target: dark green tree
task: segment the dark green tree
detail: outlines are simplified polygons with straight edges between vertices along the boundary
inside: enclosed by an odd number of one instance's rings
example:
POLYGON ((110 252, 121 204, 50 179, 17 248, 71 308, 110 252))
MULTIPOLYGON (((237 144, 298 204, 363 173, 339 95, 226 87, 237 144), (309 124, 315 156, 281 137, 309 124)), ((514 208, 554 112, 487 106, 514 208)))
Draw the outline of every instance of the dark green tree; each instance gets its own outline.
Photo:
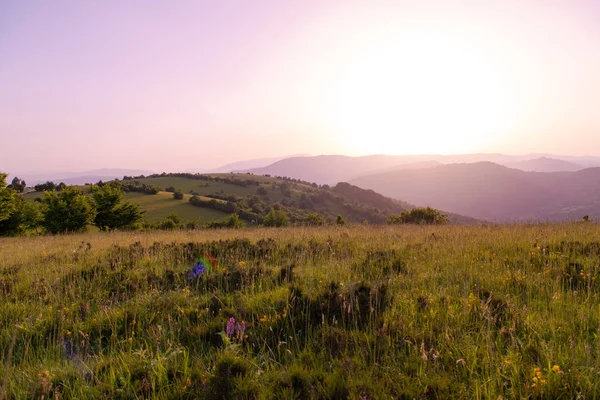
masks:
POLYGON ((238 214, 234 213, 230 217, 226 224, 227 228, 240 228, 244 226, 244 222, 240 219, 238 214))
POLYGON ((272 207, 268 214, 264 217, 263 221, 263 225, 269 227, 280 227, 289 225, 289 220, 288 216, 286 212, 282 210, 276 210, 272 207))
POLYGON ((399 215, 391 215, 387 220, 387 224, 430 224, 435 225, 448 223, 447 215, 443 214, 439 211, 430 207, 422 208, 418 207, 408 211, 404 211, 399 215))
POLYGON ((55 186, 54 182, 48 181, 47 182, 42 184, 38 184, 34 186, 35 191, 40 192, 46 191, 49 190, 55 190, 56 188, 56 184, 55 186))
POLYGON ((313 212, 310 212, 306 218, 306 222, 308 225, 317 226, 325 225, 326 222, 323 216, 320 215, 313 212))
POLYGON ((6 180, 7 174, 0 172, 0 222, 9 219, 17 210, 18 202, 18 197, 15 190, 6 187, 6 180))
POLYGON ((38 235, 40 232, 39 230, 42 225, 43 221, 43 211, 44 207, 43 203, 34 201, 33 202, 23 201, 21 213, 21 222, 23 230, 34 230, 38 235))
POLYGON ((123 193, 118 185, 107 185, 100 187, 92 185, 91 190, 97 213, 94 219, 94 223, 101 231, 111 231, 115 229, 132 229, 142 219, 143 213, 138 204, 133 204, 129 202, 123 201, 123 193))
POLYGON ((76 232, 84 231, 88 225, 93 223, 96 211, 92 202, 83 192, 75 187, 66 187, 60 192, 45 192, 44 203, 46 206, 43 212, 43 225, 47 232, 54 234, 76 232))
POLYGON ((182 200, 184 197, 184 193, 179 190, 175 190, 173 193, 173 198, 177 200, 182 200))
POLYGON ((18 178, 19 177, 14 177, 11 183, 8 187, 20 193, 24 192, 26 185, 25 181, 18 178))
POLYGON ((160 229, 169 230, 180 228, 182 223, 181 219, 176 213, 172 212, 166 217, 165 218, 159 225, 160 229))
POLYGON ((346 224, 346 221, 344 219, 341 214, 338 214, 337 218, 336 216, 336 224, 341 226, 346 224))

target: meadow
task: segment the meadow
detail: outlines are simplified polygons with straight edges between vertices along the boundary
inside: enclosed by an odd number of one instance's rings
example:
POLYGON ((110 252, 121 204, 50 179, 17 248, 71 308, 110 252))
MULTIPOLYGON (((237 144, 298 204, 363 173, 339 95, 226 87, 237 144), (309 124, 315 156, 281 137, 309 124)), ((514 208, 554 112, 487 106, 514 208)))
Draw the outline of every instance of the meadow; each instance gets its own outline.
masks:
POLYGON ((57 398, 265 399, 276 398, 322 399, 551 398, 600 398, 600 226, 594 223, 487 226, 354 226, 302 228, 95 233, 0 239, 0 399, 57 398))

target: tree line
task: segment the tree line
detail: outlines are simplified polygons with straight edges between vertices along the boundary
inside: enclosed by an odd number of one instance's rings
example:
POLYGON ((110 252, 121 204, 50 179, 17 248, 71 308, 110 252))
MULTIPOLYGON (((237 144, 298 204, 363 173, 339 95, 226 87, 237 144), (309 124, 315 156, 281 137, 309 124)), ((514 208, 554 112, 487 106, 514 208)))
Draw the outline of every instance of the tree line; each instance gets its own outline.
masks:
POLYGON ((88 225, 94 225, 102 231, 109 231, 117 229, 134 229, 143 217, 143 212, 138 205, 123 200, 123 193, 119 184, 113 184, 100 186, 92 185, 91 189, 92 197, 86 196, 79 188, 68 186, 60 187, 56 186, 51 190, 44 190, 44 197, 31 202, 25 201, 13 185, 6 185, 6 174, 0 172, 0 236, 9 236, 16 235, 31 231, 38 233, 45 232, 52 234, 78 232, 84 231, 88 225))

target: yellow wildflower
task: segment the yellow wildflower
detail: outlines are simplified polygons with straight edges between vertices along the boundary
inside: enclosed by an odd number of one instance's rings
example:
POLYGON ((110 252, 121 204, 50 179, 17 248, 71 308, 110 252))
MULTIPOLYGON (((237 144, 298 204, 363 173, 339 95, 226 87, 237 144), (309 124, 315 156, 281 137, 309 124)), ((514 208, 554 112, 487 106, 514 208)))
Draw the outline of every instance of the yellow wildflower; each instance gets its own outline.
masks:
POLYGON ((555 365, 552 367, 552 371, 556 373, 558 373, 560 371, 560 367, 559 365, 555 365))

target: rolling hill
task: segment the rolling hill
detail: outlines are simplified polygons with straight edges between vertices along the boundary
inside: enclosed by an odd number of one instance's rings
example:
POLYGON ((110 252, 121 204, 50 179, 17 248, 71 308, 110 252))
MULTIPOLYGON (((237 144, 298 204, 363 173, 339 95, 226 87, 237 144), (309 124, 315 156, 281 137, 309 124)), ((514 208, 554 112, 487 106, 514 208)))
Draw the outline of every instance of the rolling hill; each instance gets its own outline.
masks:
POLYGON ((559 159, 544 157, 504 164, 507 167, 524 171, 543 172, 577 171, 585 168, 584 166, 571 162, 559 159))
POLYGON ((431 166, 435 164, 470 163, 487 161, 517 169, 545 172, 558 171, 572 171, 588 167, 600 165, 600 157, 557 156, 536 154, 524 155, 495 154, 421 155, 374 155, 358 157, 335 155, 324 155, 309 157, 294 157, 283 159, 265 167, 249 169, 242 171, 260 175, 267 174, 274 176, 285 176, 322 184, 333 184, 344 181, 349 181, 366 175, 394 170, 413 169, 431 166))
POLYGON ((374 190, 387 196, 399 198, 414 204, 425 205, 455 213, 490 221, 504 222, 509 221, 549 221, 580 220, 585 214, 595 219, 600 218, 600 168, 590 168, 574 172, 527 172, 509 168, 489 162, 450 164, 426 169, 393 171, 368 175, 350 181, 353 185, 374 190))
POLYGON ((428 156, 398 156, 376 155, 356 157, 337 155, 322 155, 311 157, 293 157, 281 160, 266 167, 251 169, 244 171, 259 175, 268 175, 290 177, 321 184, 333 184, 349 180, 371 172, 383 170, 402 168, 401 165, 429 161, 428 156))
MULTIPOLYGON (((234 211, 247 221, 260 223, 263 217, 273 208, 284 210, 289 216, 291 222, 306 223, 310 214, 318 215, 325 221, 333 221, 340 214, 348 221, 358 223, 366 221, 370 223, 384 223, 390 214, 398 214, 415 206, 404 202, 385 197, 371 190, 362 189, 347 183, 341 183, 333 187, 295 180, 246 174, 161 174, 122 182, 126 185, 154 185, 164 190, 169 187, 185 192, 184 200, 175 200, 170 193, 162 191, 155 195, 132 192, 125 194, 127 198, 140 204, 147 211, 146 218, 152 222, 158 222, 171 212, 175 212, 185 221, 196 220, 202 223, 226 220, 234 211), (196 202, 202 206, 194 206, 190 201, 193 195, 203 200, 196 202), (212 198, 220 204, 208 204, 212 198)), ((450 223, 474 224, 479 221, 450 213, 449 218, 450 223)))

